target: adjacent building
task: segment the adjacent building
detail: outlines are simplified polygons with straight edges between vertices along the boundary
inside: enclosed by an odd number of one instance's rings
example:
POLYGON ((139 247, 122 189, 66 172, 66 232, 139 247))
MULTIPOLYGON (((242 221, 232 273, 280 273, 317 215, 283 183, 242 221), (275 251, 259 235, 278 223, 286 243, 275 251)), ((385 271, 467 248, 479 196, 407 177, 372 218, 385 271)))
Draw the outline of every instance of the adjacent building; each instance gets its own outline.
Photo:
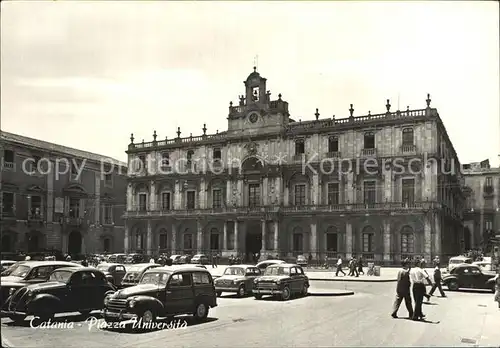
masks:
POLYGON ((466 208, 464 212, 464 247, 466 250, 475 249, 488 249, 490 245, 491 240, 495 238, 500 238, 500 168, 492 168, 488 160, 464 165, 464 170, 466 202, 466 208))
POLYGON ((104 156, 1 131, 1 220, 1 247, 3 253, 22 251, 27 252, 37 252, 55 250, 74 255, 99 252, 118 252, 123 250, 123 222, 122 218, 126 202, 126 164, 104 156))
POLYGON ((184 137, 178 128, 176 138, 161 138, 155 131, 151 142, 135 142, 133 134, 127 151, 129 160, 125 244, 126 251, 151 253, 164 252, 172 254, 217 252, 225 256, 233 254, 290 257, 301 254, 321 260, 326 256, 348 258, 362 255, 365 259, 390 264, 409 256, 425 255, 426 259, 456 255, 460 250, 463 231, 462 214, 464 203, 461 173, 459 160, 437 110, 431 107, 430 95, 426 99, 427 107, 419 109, 392 110, 388 99, 385 112, 356 116, 353 103, 345 109, 350 113, 345 118, 321 117, 317 108, 314 120, 304 121, 290 118, 288 102, 280 94, 273 100, 267 88, 267 81, 255 69, 244 82, 245 92, 236 105, 230 104, 227 117, 229 127, 223 132, 209 135, 204 124, 201 135, 184 137))

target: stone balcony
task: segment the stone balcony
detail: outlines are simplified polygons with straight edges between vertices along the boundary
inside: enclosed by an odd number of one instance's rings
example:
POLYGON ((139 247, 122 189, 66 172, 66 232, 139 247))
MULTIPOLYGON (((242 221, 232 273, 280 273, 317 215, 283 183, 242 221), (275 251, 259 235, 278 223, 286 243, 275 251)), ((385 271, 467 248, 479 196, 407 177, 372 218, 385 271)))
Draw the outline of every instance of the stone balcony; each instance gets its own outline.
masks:
POLYGON ((416 146, 413 144, 404 144, 406 145, 402 145, 400 149, 401 154, 406 155, 416 155, 417 151, 416 146))
POLYGON ((235 218, 241 217, 242 218, 271 218, 277 214, 288 215, 308 215, 312 214, 317 215, 330 214, 339 215, 353 213, 366 214, 375 213, 408 213, 415 212, 419 213, 426 212, 432 209, 439 209, 443 206, 436 202, 424 201, 426 202, 415 202, 411 203, 395 202, 376 203, 368 204, 361 203, 355 204, 321 205, 283 206, 275 205, 252 207, 235 207, 207 208, 185 209, 165 209, 159 205, 153 210, 140 209, 140 207, 134 207, 126 212, 124 218, 162 218, 166 217, 179 218, 195 218, 199 216, 225 216, 235 218))
POLYGON ((369 148, 365 149, 362 149, 361 152, 361 157, 375 157, 377 156, 377 152, 376 148, 369 148))

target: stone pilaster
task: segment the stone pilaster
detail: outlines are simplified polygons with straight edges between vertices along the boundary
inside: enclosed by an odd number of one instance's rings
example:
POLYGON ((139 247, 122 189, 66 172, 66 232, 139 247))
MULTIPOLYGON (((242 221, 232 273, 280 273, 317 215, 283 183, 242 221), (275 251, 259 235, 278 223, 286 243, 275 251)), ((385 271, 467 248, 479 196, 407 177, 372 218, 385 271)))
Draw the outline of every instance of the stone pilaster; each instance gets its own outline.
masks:
POLYGON ((182 203, 181 195, 182 195, 181 189, 181 185, 180 180, 176 180, 174 187, 174 209, 182 209, 181 205, 182 203))
POLYGON ((223 250, 225 253, 228 249, 228 243, 227 236, 228 238, 227 227, 227 221, 228 220, 224 221, 223 234, 223 250))
POLYGON ((312 222, 310 227, 311 231, 310 246, 310 252, 314 255, 316 255, 318 251, 317 248, 317 227, 316 222, 312 222))
POLYGON ((391 231, 390 226, 391 228, 390 222, 389 220, 385 220, 383 224, 384 229, 383 233, 384 243, 384 251, 383 258, 384 262, 390 262, 391 260, 391 231))
POLYGON ((236 219, 234 222, 234 249, 237 255, 239 252, 239 235, 238 222, 236 219))
POLYGON ((313 177, 311 190, 310 199, 310 204, 312 205, 316 204, 320 204, 319 197, 320 197, 319 192, 319 178, 318 174, 314 174, 313 177))
POLYGON ((135 210, 134 207, 134 201, 133 188, 131 183, 130 182, 127 186, 127 210, 130 211, 135 210))
POLYGON ((128 253, 130 248, 129 242, 130 234, 130 229, 129 224, 126 220, 124 228, 124 253, 128 253))
POLYGON ((150 204, 150 211, 154 211, 157 210, 157 200, 156 185, 155 181, 151 181, 150 184, 150 196, 149 200, 150 204))
POLYGON ((389 170, 385 170, 384 177, 384 191, 383 189, 384 195, 384 201, 390 202, 393 201, 392 192, 393 187, 394 185, 392 181, 392 169, 387 169, 389 170))
POLYGON ((356 203, 355 198, 355 191, 353 186, 354 182, 354 176, 352 172, 348 172, 350 173, 347 173, 347 184, 345 188, 345 196, 349 202, 349 203, 353 204, 356 203))
POLYGON ((230 180, 228 180, 226 184, 226 202, 228 206, 231 204, 232 200, 232 184, 230 180))
POLYGON ((152 255, 153 250, 152 249, 152 237, 153 239, 152 233, 152 229, 151 222, 152 221, 148 220, 147 225, 147 245, 146 243, 147 249, 147 253, 148 255, 152 255))
POLYGON ((203 234, 202 227, 203 229, 202 223, 199 219, 197 222, 197 246, 196 244, 197 251, 198 253, 202 253, 203 243, 203 234))
POLYGON ((279 221, 275 221, 274 224, 274 250, 275 252, 279 252, 279 221))
POLYGON ((440 257, 441 259, 441 220, 439 215, 435 213, 434 218, 434 244, 433 257, 436 255, 440 257))
POLYGON ((346 259, 350 259, 352 257, 353 247, 353 239, 352 226, 350 222, 347 222, 346 225, 346 259))
POLYGON ((172 228, 171 243, 171 252, 173 256, 177 251, 177 229, 175 224, 172 224, 172 228))
POLYGON ((208 197, 206 190, 207 183, 206 182, 204 178, 201 178, 200 183, 199 190, 199 194, 198 205, 200 209, 204 209, 208 207, 207 197, 208 197))
POLYGON ((267 238, 266 233, 266 221, 264 220, 261 221, 261 225, 262 237, 261 235, 262 241, 261 254, 264 254, 266 250, 266 242, 267 238))
POLYGON ((269 193, 268 189, 269 184, 268 183, 269 181, 267 177, 266 177, 262 179, 262 204, 265 206, 269 204, 269 196, 268 198, 269 193))
POLYGON ((433 221, 432 217, 426 216, 424 220, 425 220, 424 225, 424 256, 426 260, 426 261, 430 262, 431 261, 432 241, 432 225, 433 221))
MULTIPOLYGON (((101 206, 100 201, 100 192, 101 180, 100 171, 99 173, 95 173, 95 192, 94 211, 94 219, 93 224, 98 225, 101 223, 100 216, 100 210, 101 206)), ((113 215, 112 218, 113 220, 113 215)))

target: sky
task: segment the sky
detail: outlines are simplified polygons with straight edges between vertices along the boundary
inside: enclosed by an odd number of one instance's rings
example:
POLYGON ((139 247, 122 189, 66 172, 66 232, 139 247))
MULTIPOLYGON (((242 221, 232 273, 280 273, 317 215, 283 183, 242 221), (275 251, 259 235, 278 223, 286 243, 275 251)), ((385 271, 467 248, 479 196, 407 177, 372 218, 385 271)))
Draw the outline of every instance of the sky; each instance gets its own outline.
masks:
POLYGON ((350 103, 354 104, 354 116, 385 112, 386 99, 390 99, 394 109, 424 109, 427 92, 431 94, 432 106, 437 108, 462 163, 480 161, 489 158, 493 165, 498 165, 500 150, 499 15, 497 2, 273 2, 123 2, 3 1, 1 5, 1 126, 3 130, 125 160, 131 132, 137 140, 151 141, 154 129, 160 139, 174 137, 178 126, 183 136, 200 135, 205 122, 210 134, 227 129, 228 102, 238 103, 238 95, 244 94, 243 82, 251 71, 257 55, 258 70, 265 78, 274 100, 280 92, 290 105, 291 118, 311 121, 317 107, 322 117, 348 117, 350 103))

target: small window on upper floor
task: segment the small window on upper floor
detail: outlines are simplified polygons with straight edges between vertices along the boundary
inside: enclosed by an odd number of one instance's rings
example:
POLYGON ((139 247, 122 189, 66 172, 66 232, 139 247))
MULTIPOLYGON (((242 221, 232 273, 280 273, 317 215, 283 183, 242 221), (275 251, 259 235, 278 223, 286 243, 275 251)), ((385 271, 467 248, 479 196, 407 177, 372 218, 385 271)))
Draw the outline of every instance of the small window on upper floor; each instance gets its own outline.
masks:
POLYGON ((4 150, 4 163, 14 163, 14 152, 10 150, 4 150))
POLYGON ((162 160, 161 165, 162 167, 166 167, 170 165, 170 162, 169 153, 163 153, 162 156, 162 160))
POLYGON ((375 136, 373 132, 368 132, 364 134, 364 149, 374 149, 375 147, 375 136))
POLYGON ((252 100, 255 102, 259 101, 259 96, 260 92, 259 87, 256 87, 252 88, 252 100))
POLYGON ((113 177, 111 173, 106 173, 104 177, 104 183, 105 187, 112 187, 113 185, 113 177))
POLYGON ((339 151, 339 147, 338 138, 334 136, 330 136, 328 142, 328 152, 330 153, 334 152, 338 152, 339 151))
POLYGON ((300 139, 301 140, 296 140, 295 145, 295 155, 305 154, 305 145, 304 140, 300 139))
POLYGON ((216 159, 221 159, 222 157, 221 149, 217 148, 216 147, 213 151, 213 157, 214 161, 216 159))
POLYGON ((412 128, 404 128, 402 131, 402 144, 405 145, 413 145, 414 143, 414 132, 412 128))
POLYGON ((485 186, 488 187, 492 187, 493 185, 493 178, 491 177, 486 177, 485 182, 485 186))
POLYGON ((194 151, 192 150, 188 150, 187 153, 187 157, 186 157, 188 161, 191 161, 192 160, 194 155, 194 151))
POLYGON ((139 169, 145 170, 146 168, 147 163, 146 160, 146 156, 144 155, 140 155, 139 158, 140 163, 138 164, 140 168, 139 169))

